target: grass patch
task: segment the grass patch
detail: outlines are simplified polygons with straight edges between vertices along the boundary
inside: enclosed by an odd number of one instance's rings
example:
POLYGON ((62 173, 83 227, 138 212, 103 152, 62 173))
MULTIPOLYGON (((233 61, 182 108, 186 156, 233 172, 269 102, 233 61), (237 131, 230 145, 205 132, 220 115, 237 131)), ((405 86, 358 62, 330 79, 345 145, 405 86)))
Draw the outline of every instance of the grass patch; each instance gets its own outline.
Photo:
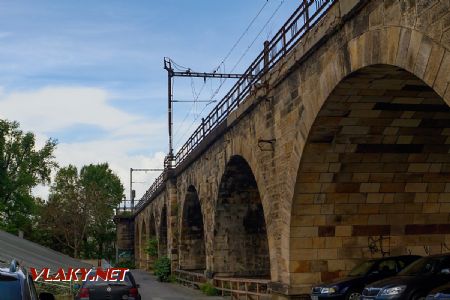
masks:
POLYGON ((205 283, 201 285, 200 284, 200 289, 205 295, 210 296, 218 296, 219 294, 219 290, 210 283, 205 283))

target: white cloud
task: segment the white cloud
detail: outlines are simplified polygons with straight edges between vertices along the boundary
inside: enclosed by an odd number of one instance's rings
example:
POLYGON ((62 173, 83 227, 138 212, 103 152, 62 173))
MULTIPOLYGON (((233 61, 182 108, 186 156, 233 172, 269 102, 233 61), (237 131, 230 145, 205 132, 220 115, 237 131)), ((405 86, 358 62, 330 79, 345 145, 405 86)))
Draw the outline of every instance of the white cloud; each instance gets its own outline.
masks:
POLYGON ((112 129, 119 128, 125 124, 130 122, 137 121, 139 118, 123 112, 107 104, 108 94, 105 90, 97 88, 75 87, 48 87, 36 91, 26 92, 17 92, 5 95, 0 100, 0 116, 22 121, 23 126, 42 132, 54 131, 59 129, 63 129, 75 124, 85 124, 98 126, 104 129, 112 129))
MULTIPOLYGON (((121 179, 126 189, 127 199, 129 194, 129 168, 159 168, 163 166, 164 153, 160 151, 151 153, 155 149, 161 149, 158 144, 162 145, 166 138, 165 121, 152 122, 140 115, 131 114, 111 105, 109 101, 110 94, 105 90, 97 88, 75 87, 47 87, 34 91, 24 91, 5 94, 0 94, 0 117, 21 122, 22 129, 33 131, 36 135, 37 146, 41 147, 49 137, 49 132, 59 132, 64 133, 64 129, 70 128, 77 125, 88 125, 102 128, 102 136, 95 139, 71 141, 70 135, 65 137, 63 142, 58 144, 55 154, 57 162, 62 166, 72 164, 80 168, 84 165, 108 162, 111 168, 121 179)), ((140 198, 158 174, 153 172, 148 174, 140 173, 133 174, 136 180, 145 184, 136 183, 133 187, 137 193, 137 198, 140 198)), ((48 197, 48 187, 40 186, 34 189, 34 194, 44 198, 48 197)))

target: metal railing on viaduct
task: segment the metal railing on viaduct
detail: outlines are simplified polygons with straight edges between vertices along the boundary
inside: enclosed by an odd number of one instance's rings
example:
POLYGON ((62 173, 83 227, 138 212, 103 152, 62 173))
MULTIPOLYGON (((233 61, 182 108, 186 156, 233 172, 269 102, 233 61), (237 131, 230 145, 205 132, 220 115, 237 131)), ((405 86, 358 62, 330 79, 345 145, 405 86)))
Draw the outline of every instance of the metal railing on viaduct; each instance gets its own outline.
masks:
POLYGON ((135 207, 135 213, 139 212, 143 207, 153 199, 153 195, 159 191, 165 182, 165 177, 167 170, 179 167, 193 151, 205 138, 209 134, 223 122, 255 89, 264 84, 263 80, 265 75, 272 70, 279 61, 284 57, 300 42, 302 38, 326 13, 333 3, 337 2, 337 0, 304 0, 284 24, 271 40, 264 43, 264 48, 243 74, 243 75, 223 98, 202 121, 174 157, 166 157, 165 164, 165 169, 156 179, 135 207))

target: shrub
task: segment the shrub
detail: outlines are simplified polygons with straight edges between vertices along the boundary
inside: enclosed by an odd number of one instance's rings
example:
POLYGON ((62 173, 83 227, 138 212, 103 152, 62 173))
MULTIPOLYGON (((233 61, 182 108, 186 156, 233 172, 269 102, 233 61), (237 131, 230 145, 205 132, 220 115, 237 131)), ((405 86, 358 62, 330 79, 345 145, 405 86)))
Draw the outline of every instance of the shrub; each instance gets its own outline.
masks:
POLYGON ((205 295, 210 296, 218 296, 219 294, 219 290, 214 287, 215 286, 210 283, 205 283, 200 286, 200 289, 205 295))
POLYGON ((147 243, 147 248, 146 246, 145 250, 151 257, 157 257, 158 255, 158 240, 155 238, 150 238, 147 243))
POLYGON ((171 272, 171 262, 169 258, 166 256, 164 256, 157 259, 154 264, 154 274, 160 282, 168 282, 170 278, 171 272))

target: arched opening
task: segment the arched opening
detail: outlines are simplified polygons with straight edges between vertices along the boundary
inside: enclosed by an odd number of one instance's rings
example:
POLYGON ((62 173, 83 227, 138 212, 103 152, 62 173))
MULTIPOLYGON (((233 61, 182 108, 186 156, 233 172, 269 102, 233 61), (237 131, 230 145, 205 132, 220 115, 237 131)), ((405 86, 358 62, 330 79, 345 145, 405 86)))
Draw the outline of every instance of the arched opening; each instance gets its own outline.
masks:
POLYGON ((148 270, 152 270, 154 262, 157 258, 158 245, 158 241, 156 233, 156 225, 155 218, 153 213, 151 213, 149 219, 149 232, 147 236, 145 247, 146 255, 146 265, 148 270))
POLYGON ((147 226, 145 221, 143 221, 142 223, 141 221, 140 238, 139 257, 139 268, 143 269, 147 269, 148 255, 146 251, 146 247, 148 238, 147 226))
POLYGON ((346 77, 333 91, 321 108, 311 129, 303 153, 297 177, 293 200, 290 233, 290 257, 291 285, 307 289, 308 285, 342 276, 361 259, 390 255, 413 254, 424 255, 449 251, 446 245, 450 240, 450 227, 448 223, 450 215, 450 110, 447 104, 428 86, 414 75, 398 67, 383 65, 374 65, 360 70, 346 77))
POLYGON ((159 257, 166 256, 167 256, 167 209, 166 205, 164 205, 161 213, 159 231, 158 249, 158 253, 159 257))
POLYGON ((197 191, 192 185, 188 189, 184 203, 181 230, 180 257, 180 268, 184 270, 189 270, 197 272, 203 272, 206 267, 205 244, 204 233, 203 216, 197 191))
POLYGON ((134 233, 135 231, 134 250, 134 256, 135 264, 138 268, 140 264, 140 256, 141 242, 140 227, 140 223, 135 221, 135 228, 134 233))
POLYGON ((233 156, 228 163, 223 174, 219 187, 215 218, 214 243, 213 272, 219 275, 247 277, 270 277, 270 260, 264 213, 260 195, 255 178, 247 162, 241 156, 233 156))

